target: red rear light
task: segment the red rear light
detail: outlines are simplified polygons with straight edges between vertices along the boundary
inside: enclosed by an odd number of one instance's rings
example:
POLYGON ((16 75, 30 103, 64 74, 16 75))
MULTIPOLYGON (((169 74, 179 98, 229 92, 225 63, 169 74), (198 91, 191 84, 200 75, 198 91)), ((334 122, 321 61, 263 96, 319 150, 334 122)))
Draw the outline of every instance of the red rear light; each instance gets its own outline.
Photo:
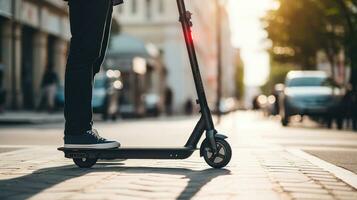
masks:
POLYGON ((190 42, 192 43, 193 41, 194 35, 193 37, 193 33, 190 29, 187 34, 189 41, 190 42))

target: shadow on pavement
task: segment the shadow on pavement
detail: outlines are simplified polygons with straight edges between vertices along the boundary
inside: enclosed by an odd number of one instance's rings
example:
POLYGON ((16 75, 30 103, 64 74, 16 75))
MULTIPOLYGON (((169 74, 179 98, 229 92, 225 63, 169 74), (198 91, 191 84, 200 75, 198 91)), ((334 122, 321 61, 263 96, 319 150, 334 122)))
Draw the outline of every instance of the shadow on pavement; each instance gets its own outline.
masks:
MULTIPOLYGON (((219 176, 230 174, 230 171, 226 169, 209 169, 198 171, 181 168, 176 168, 132 167, 125 167, 123 163, 97 163, 97 168, 87 169, 82 169, 78 168, 74 165, 69 165, 57 167, 46 168, 35 171, 33 173, 12 179, 0 180, 0 199, 5 199, 9 198, 22 200, 23 199, 27 199, 42 192, 42 191, 60 183, 75 178, 80 177, 93 172, 111 172, 134 173, 132 174, 141 173, 153 173, 169 175, 182 175, 189 180, 187 185, 177 198, 178 199, 190 199, 204 186, 213 179, 219 176)), ((120 176, 116 177, 120 179, 120 176)))

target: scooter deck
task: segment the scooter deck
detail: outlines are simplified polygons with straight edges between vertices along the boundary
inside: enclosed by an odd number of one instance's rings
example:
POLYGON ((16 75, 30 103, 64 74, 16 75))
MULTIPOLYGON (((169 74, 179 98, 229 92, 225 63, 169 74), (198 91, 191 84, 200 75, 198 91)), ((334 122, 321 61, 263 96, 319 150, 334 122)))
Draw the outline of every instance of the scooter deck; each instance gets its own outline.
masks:
POLYGON ((64 152, 66 158, 85 158, 108 159, 185 159, 191 156, 196 149, 184 147, 176 148, 119 148, 102 150, 98 149, 70 149, 62 147, 57 149, 64 152))

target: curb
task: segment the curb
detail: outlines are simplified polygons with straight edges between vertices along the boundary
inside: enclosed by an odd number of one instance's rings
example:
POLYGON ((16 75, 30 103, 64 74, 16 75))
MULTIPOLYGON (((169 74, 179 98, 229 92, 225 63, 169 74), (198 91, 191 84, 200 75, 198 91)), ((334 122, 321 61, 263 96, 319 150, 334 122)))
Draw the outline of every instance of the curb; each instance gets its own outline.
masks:
POLYGON ((10 112, 5 112, 0 114, 0 125, 18 125, 25 124, 23 125, 30 124, 40 124, 53 123, 57 123, 64 122, 64 117, 62 112, 51 113, 51 114, 43 112, 23 111, 8 111, 10 112))
POLYGON ((309 154, 299 149, 287 149, 288 152, 294 154, 294 155, 302 158, 307 160, 313 164, 335 175, 335 176, 351 186, 356 189, 357 189, 357 175, 352 172, 340 167, 336 166, 317 157, 309 154))

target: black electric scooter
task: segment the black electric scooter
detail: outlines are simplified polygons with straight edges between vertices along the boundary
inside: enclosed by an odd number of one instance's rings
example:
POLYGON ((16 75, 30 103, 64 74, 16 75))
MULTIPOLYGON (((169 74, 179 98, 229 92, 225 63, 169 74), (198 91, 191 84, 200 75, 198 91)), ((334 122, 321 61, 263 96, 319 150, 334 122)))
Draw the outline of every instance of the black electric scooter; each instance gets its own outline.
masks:
POLYGON ((178 148, 118 148, 105 150, 81 149, 73 149, 59 148, 57 149, 64 152, 66 158, 72 158, 76 165, 81 168, 89 168, 96 164, 98 159, 185 159, 191 156, 197 148, 198 143, 204 132, 206 132, 206 137, 200 147, 200 156, 203 156, 207 164, 214 168, 223 168, 230 162, 232 154, 231 148, 228 142, 226 142, 226 136, 217 133, 215 129, 210 110, 208 106, 197 59, 191 30, 192 24, 191 18, 192 14, 188 11, 186 9, 184 0, 176 0, 177 2, 179 13, 189 57, 198 98, 197 102, 200 106, 201 117, 184 147, 178 148))

